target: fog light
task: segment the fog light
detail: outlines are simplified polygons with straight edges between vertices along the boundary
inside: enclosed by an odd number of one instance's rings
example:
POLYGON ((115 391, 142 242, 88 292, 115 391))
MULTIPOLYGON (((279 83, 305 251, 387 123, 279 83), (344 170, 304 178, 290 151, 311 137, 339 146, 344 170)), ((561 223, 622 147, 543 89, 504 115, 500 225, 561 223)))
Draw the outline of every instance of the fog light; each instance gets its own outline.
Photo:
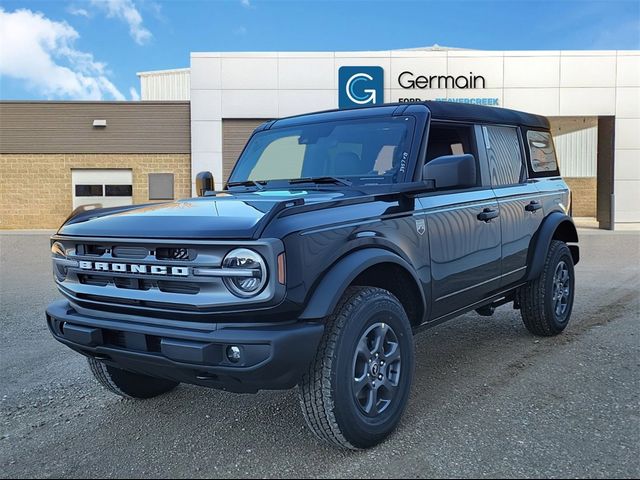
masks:
POLYGON ((226 351, 227 357, 232 363, 236 363, 240 361, 241 357, 241 351, 239 347, 237 346, 229 346, 226 351))

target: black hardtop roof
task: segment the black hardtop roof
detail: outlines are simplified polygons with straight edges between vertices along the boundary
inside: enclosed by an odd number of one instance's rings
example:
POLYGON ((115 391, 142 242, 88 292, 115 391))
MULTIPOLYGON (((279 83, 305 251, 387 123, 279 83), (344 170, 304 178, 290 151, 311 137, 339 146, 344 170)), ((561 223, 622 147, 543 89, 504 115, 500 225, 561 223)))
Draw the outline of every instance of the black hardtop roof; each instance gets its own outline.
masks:
POLYGON ((424 102, 400 103, 394 103, 351 109, 336 109, 288 117, 266 123, 258 129, 267 128, 279 128, 317 122, 343 120, 351 118, 364 118, 374 116, 385 116, 392 115, 400 107, 406 107, 416 105, 424 105, 431 113, 432 120, 447 120, 480 123, 502 124, 524 126, 532 128, 549 129, 549 123, 547 118, 543 116, 499 107, 493 107, 445 101, 422 101, 424 102))
POLYGON ((427 101, 422 103, 426 105, 429 109, 434 119, 468 121, 482 123, 489 123, 508 124, 547 129, 549 128, 549 122, 547 118, 543 116, 510 109, 499 107, 492 107, 479 105, 442 101, 427 101))

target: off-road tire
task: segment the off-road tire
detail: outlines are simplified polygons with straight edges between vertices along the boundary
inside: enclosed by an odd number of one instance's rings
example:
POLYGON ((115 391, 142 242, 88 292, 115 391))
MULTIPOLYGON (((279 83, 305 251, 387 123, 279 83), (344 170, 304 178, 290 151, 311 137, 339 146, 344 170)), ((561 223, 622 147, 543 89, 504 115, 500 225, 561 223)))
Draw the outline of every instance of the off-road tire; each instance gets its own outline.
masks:
POLYGON ((127 371, 110 366, 92 358, 87 358, 89 366, 95 378, 102 386, 113 393, 125 398, 134 399, 147 399, 155 397, 173 390, 180 383, 169 380, 152 377, 127 371))
POLYGON ((563 241, 552 240, 545 261, 541 274, 538 278, 529 282, 518 290, 516 294, 524 324, 531 333, 538 336, 552 336, 561 333, 566 327, 570 319, 573 305, 575 289, 575 282, 573 258, 567 245, 563 241), (556 313, 554 293, 555 278, 556 270, 562 267, 562 262, 565 266, 569 276, 567 280, 569 289, 566 301, 566 307, 562 314, 556 313))
MULTIPOLYGON (((372 287, 349 287, 338 303, 333 314, 326 318, 326 328, 315 357, 299 386, 299 397, 305 419, 312 432, 320 439, 336 447, 354 450, 372 447, 387 438, 395 429, 407 404, 414 368, 414 350, 412 329, 405 311, 398 299, 386 290, 372 287), (397 385, 385 410, 379 413, 377 405, 373 414, 380 418, 372 418, 359 408, 355 391, 353 370, 359 359, 357 352, 362 340, 373 327, 390 333, 382 333, 382 344, 391 334, 396 341, 386 345, 398 345, 399 351, 396 356, 398 364, 395 381, 397 385)), ((390 359, 383 372, 390 379, 393 374, 390 359)), ((379 399, 377 392, 374 397, 376 403, 379 399)), ((366 372, 367 364, 363 362, 366 372)))

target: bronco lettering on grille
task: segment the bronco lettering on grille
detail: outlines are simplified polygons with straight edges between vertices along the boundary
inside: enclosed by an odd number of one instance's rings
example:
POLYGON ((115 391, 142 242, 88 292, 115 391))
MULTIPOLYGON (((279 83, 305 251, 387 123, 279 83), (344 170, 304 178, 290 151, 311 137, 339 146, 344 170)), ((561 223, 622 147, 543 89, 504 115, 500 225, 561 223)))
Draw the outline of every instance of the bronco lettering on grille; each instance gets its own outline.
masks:
POLYGON ((118 263, 79 261, 79 267, 84 270, 129 273, 147 274, 160 275, 189 276, 189 267, 153 265, 118 263))

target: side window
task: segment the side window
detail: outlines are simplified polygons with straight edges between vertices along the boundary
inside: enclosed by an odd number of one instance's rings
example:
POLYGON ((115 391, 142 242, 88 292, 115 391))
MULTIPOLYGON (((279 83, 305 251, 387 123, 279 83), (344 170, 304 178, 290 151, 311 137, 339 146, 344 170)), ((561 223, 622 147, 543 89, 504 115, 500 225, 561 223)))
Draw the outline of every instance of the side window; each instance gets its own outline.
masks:
POLYGON ((555 172, 558 170, 558 166, 551 134, 547 132, 529 130, 527 133, 527 140, 531 161, 531 168, 534 173, 555 172))
POLYGON ((430 125, 426 157, 426 162, 423 172, 425 179, 434 180, 436 189, 445 191, 457 189, 468 189, 478 187, 480 178, 478 164, 477 147, 473 127, 467 124, 441 123, 434 123, 430 125), (472 161, 462 156, 468 154, 473 156, 472 161))
POLYGON ((448 155, 475 154, 472 130, 471 126, 461 125, 449 125, 432 123, 429 134, 427 153, 427 163, 437 157, 448 155))
POLYGON ((524 166, 520 146, 517 129, 514 127, 492 126, 483 126, 483 132, 485 145, 489 162, 491 185, 496 186, 514 185, 520 183, 523 179, 524 166))

